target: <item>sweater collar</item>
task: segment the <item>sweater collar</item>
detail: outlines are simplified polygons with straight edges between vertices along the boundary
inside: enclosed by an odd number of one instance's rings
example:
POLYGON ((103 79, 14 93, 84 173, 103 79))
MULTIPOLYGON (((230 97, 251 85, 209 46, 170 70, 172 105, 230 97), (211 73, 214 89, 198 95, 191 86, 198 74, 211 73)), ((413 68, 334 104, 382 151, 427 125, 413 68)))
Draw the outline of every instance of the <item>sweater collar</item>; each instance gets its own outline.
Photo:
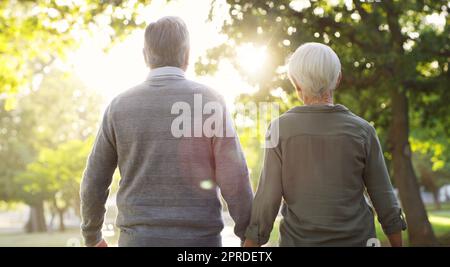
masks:
POLYGON ((181 69, 177 67, 167 66, 163 67, 161 67, 153 69, 152 69, 148 75, 146 80, 160 79, 163 78, 175 78, 173 77, 180 78, 184 78, 185 76, 185 72, 181 69))

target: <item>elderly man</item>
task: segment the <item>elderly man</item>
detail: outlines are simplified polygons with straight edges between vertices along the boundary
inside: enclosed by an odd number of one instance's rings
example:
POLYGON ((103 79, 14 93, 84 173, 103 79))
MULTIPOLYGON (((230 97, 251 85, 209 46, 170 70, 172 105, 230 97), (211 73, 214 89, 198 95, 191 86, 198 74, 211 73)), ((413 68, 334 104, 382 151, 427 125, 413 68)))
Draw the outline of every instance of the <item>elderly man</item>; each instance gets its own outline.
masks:
POLYGON ((367 191, 385 233, 388 237, 392 246, 402 246, 401 232, 406 226, 389 178, 380 144, 374 128, 366 121, 350 112, 345 106, 333 103, 333 93, 341 78, 341 65, 338 57, 330 47, 317 43, 306 43, 298 48, 290 59, 288 70, 288 74, 304 105, 293 108, 271 123, 270 134, 278 126, 279 140, 277 147, 265 149, 265 158, 260 180, 253 207, 251 222, 246 233, 246 246, 259 246, 267 242, 283 198, 283 203, 281 212, 283 217, 280 224, 280 246, 364 246, 377 244, 374 223, 374 213, 363 195, 367 191))
POLYGON ((178 118, 173 112, 186 105, 200 111, 210 102, 218 103, 222 110, 227 114, 223 99, 217 93, 203 85, 186 79, 184 72, 188 66, 189 52, 189 35, 185 23, 177 17, 165 17, 147 26, 145 33, 144 58, 151 71, 143 83, 126 91, 114 99, 106 109, 94 146, 88 160, 81 187, 82 232, 87 246, 106 246, 101 231, 104 219, 105 205, 114 171, 118 165, 121 176, 117 197, 118 215, 116 223, 120 230, 119 246, 222 246, 220 233, 223 228, 222 209, 218 193, 219 189, 235 222, 235 234, 243 240, 245 231, 250 219, 253 194, 250 186, 247 167, 239 142, 228 117, 224 114, 223 125, 215 125, 219 129, 227 129, 227 134, 210 135, 202 132, 202 113, 186 111, 181 119, 185 122, 194 121, 194 135, 190 135, 191 125, 181 125, 190 131, 185 135, 174 134, 173 122, 178 118), (199 97, 204 101, 198 103, 194 99, 199 97))

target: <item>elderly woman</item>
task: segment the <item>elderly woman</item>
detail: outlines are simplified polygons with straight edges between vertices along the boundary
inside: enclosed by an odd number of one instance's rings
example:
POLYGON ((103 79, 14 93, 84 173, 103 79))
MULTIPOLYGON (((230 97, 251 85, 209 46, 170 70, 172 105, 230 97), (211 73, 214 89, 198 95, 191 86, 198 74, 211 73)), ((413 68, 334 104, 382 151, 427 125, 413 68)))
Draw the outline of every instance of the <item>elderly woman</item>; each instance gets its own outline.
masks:
POLYGON ((364 246, 377 244, 374 222, 374 214, 364 195, 367 190, 380 222, 392 246, 402 246, 401 231, 406 228, 402 213, 393 190, 385 164, 381 147, 374 128, 366 121, 354 114, 345 106, 333 103, 333 93, 342 78, 340 60, 331 47, 318 43, 306 43, 298 48, 291 57, 288 68, 288 74, 304 105, 292 108, 272 123, 268 135, 279 131, 279 141, 277 146, 265 149, 265 160, 253 206, 251 222, 247 229, 245 246, 259 246, 265 244, 268 240, 282 200, 282 219, 280 223, 280 246, 364 246))

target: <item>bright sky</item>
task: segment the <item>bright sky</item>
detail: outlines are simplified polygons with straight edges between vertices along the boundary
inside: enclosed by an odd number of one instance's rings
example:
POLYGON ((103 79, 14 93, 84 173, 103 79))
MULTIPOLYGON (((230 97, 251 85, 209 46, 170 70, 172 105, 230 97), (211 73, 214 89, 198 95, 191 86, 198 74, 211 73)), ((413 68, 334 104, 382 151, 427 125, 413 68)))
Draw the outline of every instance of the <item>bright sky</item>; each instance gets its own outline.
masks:
MULTIPOLYGON (((141 15, 140 19, 148 23, 167 15, 175 15, 184 19, 189 28, 191 40, 191 64, 187 72, 187 77, 213 87, 223 95, 231 107, 233 106, 234 98, 241 93, 252 92, 256 90, 244 81, 228 60, 220 61, 218 72, 212 76, 197 76, 194 71, 194 65, 200 55, 204 54, 207 49, 225 42, 227 38, 219 33, 223 20, 227 18, 227 8, 224 0, 216 0, 216 4, 224 5, 216 10, 213 23, 207 21, 208 14, 212 0, 173 0, 168 3, 164 0, 153 0, 152 4, 144 7, 139 11, 141 15)), ((99 30, 95 30, 95 36, 85 37, 81 48, 75 53, 70 56, 68 61, 73 64, 77 75, 82 79, 87 86, 99 92, 106 97, 107 102, 119 93, 140 83, 144 80, 149 70, 146 68, 142 54, 143 42, 143 30, 137 30, 122 42, 118 43, 105 54, 102 48, 109 43, 109 39, 105 38, 107 27, 103 27, 99 30)), ((237 49, 240 65, 252 75, 258 75, 258 67, 263 65, 267 56, 265 48, 252 44, 244 44, 237 49)), ((426 23, 432 24, 442 28, 445 23, 446 12, 427 16, 426 23)), ((309 6, 309 2, 304 0, 293 0, 290 5, 292 9, 302 9, 309 6)))
MULTIPOLYGON (((220 61, 218 72, 212 76, 197 76, 194 71, 194 64, 207 49, 226 41, 226 36, 219 34, 221 22, 226 16, 227 9, 223 8, 218 10, 218 19, 213 22, 207 22, 207 18, 211 0, 198 0, 194 1, 176 0, 168 3, 164 0, 155 0, 142 11, 142 18, 147 23, 154 21, 163 16, 170 15, 178 16, 184 19, 190 31, 191 43, 191 49, 190 66, 187 72, 187 77, 215 88, 224 96, 228 104, 232 105, 235 97, 241 93, 250 92, 256 90, 242 80, 239 74, 227 60, 220 61)), ((109 41, 102 37, 106 33, 99 33, 86 39, 79 50, 68 58, 73 64, 77 75, 84 81, 87 86, 98 91, 106 97, 108 101, 121 92, 142 82, 145 78, 149 71, 145 65, 142 54, 144 30, 137 30, 122 42, 117 44, 105 54, 101 48, 109 41)), ((238 49, 238 54, 242 55, 240 63, 243 67, 250 69, 253 75, 259 70, 255 67, 264 64, 265 56, 265 51, 263 47, 254 47, 251 43, 238 49)))

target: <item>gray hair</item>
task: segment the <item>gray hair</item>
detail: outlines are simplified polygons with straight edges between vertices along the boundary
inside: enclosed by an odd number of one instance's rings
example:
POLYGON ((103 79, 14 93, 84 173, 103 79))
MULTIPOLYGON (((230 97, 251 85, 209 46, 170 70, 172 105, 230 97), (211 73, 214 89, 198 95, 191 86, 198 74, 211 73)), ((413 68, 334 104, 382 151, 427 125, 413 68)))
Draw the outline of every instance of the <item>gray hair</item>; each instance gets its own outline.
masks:
POLYGON ((304 94, 311 96, 319 97, 328 91, 331 91, 335 89, 338 83, 341 70, 341 64, 337 55, 329 46, 319 43, 310 42, 312 43, 305 43, 298 48, 291 57, 288 64, 288 72, 289 78, 299 86, 304 94))
POLYGON ((181 18, 170 16, 162 18, 155 22, 151 23, 147 26, 145 31, 144 54, 147 65, 151 68, 155 68, 167 66, 179 67, 183 67, 187 64, 186 57, 189 50, 189 33, 186 25, 181 18))

